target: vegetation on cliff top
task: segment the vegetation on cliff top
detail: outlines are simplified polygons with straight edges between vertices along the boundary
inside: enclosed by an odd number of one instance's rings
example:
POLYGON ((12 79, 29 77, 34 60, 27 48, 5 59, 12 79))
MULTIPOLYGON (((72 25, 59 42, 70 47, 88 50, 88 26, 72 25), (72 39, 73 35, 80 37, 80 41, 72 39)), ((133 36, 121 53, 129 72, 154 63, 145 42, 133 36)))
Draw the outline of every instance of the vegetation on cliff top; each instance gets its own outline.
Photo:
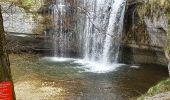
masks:
POLYGON ((18 6, 22 8, 26 11, 35 11, 40 8, 41 4, 41 2, 37 0, 0 0, 0 2, 6 3, 10 3, 18 6))

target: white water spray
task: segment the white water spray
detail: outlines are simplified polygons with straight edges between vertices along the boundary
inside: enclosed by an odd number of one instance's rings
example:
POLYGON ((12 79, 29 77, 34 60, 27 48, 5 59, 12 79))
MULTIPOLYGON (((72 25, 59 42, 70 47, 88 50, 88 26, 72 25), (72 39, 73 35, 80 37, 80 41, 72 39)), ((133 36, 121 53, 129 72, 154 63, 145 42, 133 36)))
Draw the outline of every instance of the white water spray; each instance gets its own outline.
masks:
MULTIPOLYGON (((81 15, 82 19, 80 23, 77 23, 78 25, 81 29, 78 34, 79 38, 77 42, 77 44, 81 44, 78 46, 81 54, 79 54, 84 56, 84 60, 77 60, 74 62, 84 65, 84 67, 91 70, 91 71, 98 72, 109 72, 117 67, 114 63, 118 62, 119 51, 120 45, 120 41, 122 37, 123 23, 125 10, 126 0, 83 0, 84 4, 80 5, 82 6, 77 8, 83 12, 82 17, 81 15)), ((55 61, 64 61, 69 59, 63 59, 63 57, 66 57, 67 49, 69 48, 70 42, 67 41, 70 39, 75 39, 73 38, 68 37, 68 34, 71 34, 63 31, 64 23, 64 19, 63 17, 65 13, 65 9, 66 3, 64 0, 59 0, 56 5, 56 12, 54 12, 55 17, 54 18, 57 27, 59 21, 59 29, 57 28, 53 36, 54 57, 52 59, 55 61)))
POLYGON ((87 10, 86 15, 86 24, 84 32, 84 44, 85 42, 84 51, 84 55, 86 60, 103 63, 104 64, 108 64, 119 61, 118 60, 119 51, 120 43, 120 42, 122 31, 125 7, 125 5, 126 1, 124 0, 89 0, 85 0, 87 10), (88 9, 87 7, 88 5, 88 9))

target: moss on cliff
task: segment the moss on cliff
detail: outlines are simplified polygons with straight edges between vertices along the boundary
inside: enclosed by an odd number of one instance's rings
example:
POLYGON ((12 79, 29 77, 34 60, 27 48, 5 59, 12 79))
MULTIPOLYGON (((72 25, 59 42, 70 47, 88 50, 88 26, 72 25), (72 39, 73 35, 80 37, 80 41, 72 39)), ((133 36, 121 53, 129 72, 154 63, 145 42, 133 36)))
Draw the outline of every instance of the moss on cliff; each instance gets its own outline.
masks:
POLYGON ((168 12, 170 8, 170 0, 150 0, 146 2, 144 2, 144 4, 138 6, 137 9, 138 13, 140 17, 140 18, 144 18, 145 16, 149 16, 150 18, 153 17, 151 18, 157 17, 158 18, 160 14, 159 13, 163 11, 164 13, 165 11, 165 14, 169 15, 169 12, 168 12))
POLYGON ((168 79, 163 81, 162 81, 155 86, 151 87, 146 94, 137 99, 138 100, 143 100, 147 97, 151 97, 160 93, 162 93, 169 92, 170 90, 170 79, 168 79))
POLYGON ((10 3, 18 6, 19 7, 23 8, 26 12, 35 11, 37 11, 41 6, 41 2, 37 0, 0 0, 0 3, 10 3))
MULTIPOLYGON (((144 17, 148 17, 152 20, 156 19, 154 18, 159 18, 161 14, 165 14, 166 17, 168 22, 168 27, 167 32, 168 38, 168 42, 166 50, 170 56, 170 25, 169 27, 170 19, 170 0, 149 0, 149 1, 143 4, 144 5, 139 5, 137 8, 138 15, 139 15, 141 19, 146 18, 144 17)), ((162 93, 170 91, 170 79, 169 79, 162 81, 155 86, 151 87, 146 94, 145 94, 139 98, 137 99, 139 100, 143 100, 147 97, 151 97, 160 93, 162 93)))
MULTIPOLYGON (((165 3, 165 13, 168 21, 168 29, 167 29, 167 32, 168 34, 167 34, 168 35, 168 43, 167 43, 167 47, 165 50, 169 56, 170 55, 170 26, 169 23, 170 23, 170 0, 166 0, 166 3, 165 3)), ((169 57, 168 57, 169 58, 169 57)), ((170 60, 170 59, 169 60, 170 60)))

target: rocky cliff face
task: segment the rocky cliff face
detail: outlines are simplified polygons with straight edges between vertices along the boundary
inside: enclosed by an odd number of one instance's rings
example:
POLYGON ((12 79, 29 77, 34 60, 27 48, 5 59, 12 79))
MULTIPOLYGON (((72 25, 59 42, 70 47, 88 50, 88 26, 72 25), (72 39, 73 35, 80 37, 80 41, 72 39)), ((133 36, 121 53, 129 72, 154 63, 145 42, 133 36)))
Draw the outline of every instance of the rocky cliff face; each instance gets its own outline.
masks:
POLYGON ((167 43, 167 35, 168 25, 168 21, 165 15, 165 10, 163 6, 162 8, 162 4, 166 1, 162 0, 158 1, 154 0, 128 0, 126 11, 124 26, 124 33, 122 47, 122 55, 124 55, 119 61, 134 64, 138 63, 153 64, 167 65, 167 60, 164 54, 164 48, 166 47, 167 43))
MULTIPOLYGON (((124 32, 122 40, 122 47, 121 45, 122 52, 120 56, 120 62, 124 63, 137 64, 141 63, 148 64, 154 64, 167 65, 167 60, 164 54, 164 48, 166 47, 167 43, 168 20, 169 19, 170 19, 170 14, 165 13, 169 11, 170 9, 166 9, 165 4, 166 1, 169 1, 167 0, 127 0, 126 12, 124 22, 124 32), (169 15, 169 17, 165 16, 166 15, 164 14, 169 15)), ((64 22, 67 22, 60 28, 64 28, 63 30, 67 32, 71 32, 76 29, 76 32, 80 32, 78 31, 82 29, 77 25, 76 27, 76 23, 80 23, 82 21, 76 22, 78 19, 77 15, 74 14, 77 12, 81 14, 82 12, 75 10, 76 2, 72 2, 75 0, 67 0, 67 1, 72 9, 74 9, 70 11, 76 12, 74 13, 70 12, 66 12, 66 17, 64 18, 64 22)), ((77 45, 74 45, 77 43, 77 39, 73 39, 75 40, 70 47, 72 47, 70 51, 77 51, 77 45)), ((43 22, 42 21, 43 25, 45 23, 45 25, 47 29, 51 29, 53 23, 48 24, 50 25, 46 25, 47 22, 43 22)), ((45 11, 45 15, 44 19, 48 17, 45 11)), ((39 25, 35 30, 41 29, 39 25)), ((71 37, 76 38, 76 35, 71 37)), ((40 32, 38 31, 38 33, 42 33, 40 32)), ((40 11, 42 10, 41 8, 40 11)))

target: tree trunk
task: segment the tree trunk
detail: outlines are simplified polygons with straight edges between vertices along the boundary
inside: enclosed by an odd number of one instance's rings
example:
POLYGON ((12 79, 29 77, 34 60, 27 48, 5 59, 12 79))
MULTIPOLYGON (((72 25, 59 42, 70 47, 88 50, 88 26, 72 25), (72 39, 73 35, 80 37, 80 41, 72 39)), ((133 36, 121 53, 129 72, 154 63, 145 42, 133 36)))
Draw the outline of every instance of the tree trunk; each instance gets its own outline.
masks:
MULTIPOLYGON (((14 84, 13 83, 11 73, 9 59, 6 49, 6 45, 5 34, 3 24, 3 19, 1 9, 1 4, 0 7, 0 82, 12 82, 12 85, 14 84)), ((14 86, 13 85, 12 88, 13 96, 13 100, 15 100, 14 86)))

